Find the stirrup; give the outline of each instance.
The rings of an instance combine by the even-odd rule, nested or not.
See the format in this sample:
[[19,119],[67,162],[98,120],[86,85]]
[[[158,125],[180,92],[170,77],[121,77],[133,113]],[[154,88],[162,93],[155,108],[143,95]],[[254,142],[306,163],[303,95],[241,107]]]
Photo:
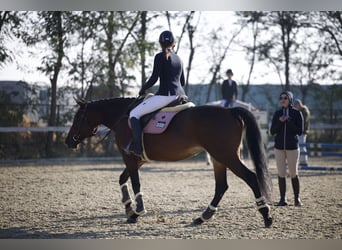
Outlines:
[[[132,140],[131,143],[129,145],[129,150],[130,154],[134,155],[138,157],[142,157],[143,151],[142,147],[140,146],[141,149],[139,150],[136,149],[139,148],[139,145],[137,145],[136,141],[135,144]],[[138,153],[136,152],[139,151]]]
[[133,150],[131,148],[133,142],[131,140],[126,147],[122,146],[121,148],[127,155],[131,154],[137,157],[143,158],[143,152],[142,152],[139,154],[137,153]]
[[130,150],[129,153],[137,157],[143,158],[142,153],[142,151],[140,154],[135,152],[134,150]]
[[130,154],[131,153],[130,148],[132,141],[130,141],[127,145],[126,147],[122,146],[121,145],[121,149],[127,154]]

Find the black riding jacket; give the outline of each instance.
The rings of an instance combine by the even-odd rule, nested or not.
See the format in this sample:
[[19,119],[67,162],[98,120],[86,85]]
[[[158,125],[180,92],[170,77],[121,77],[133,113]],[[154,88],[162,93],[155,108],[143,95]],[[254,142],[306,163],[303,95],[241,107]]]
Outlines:
[[233,80],[232,81],[230,86],[229,84],[229,80],[227,79],[225,80],[224,80],[221,87],[222,97],[222,98],[226,100],[230,103],[232,101],[237,99],[238,93],[237,83]]
[[160,83],[159,88],[156,95],[163,95],[167,96],[172,95],[177,95],[181,96],[185,95],[183,87],[185,82],[184,78],[183,67],[182,62],[178,55],[171,51],[167,60],[163,51],[155,55],[154,62],[153,71],[151,76],[147,82],[143,85],[142,90],[146,90],[151,87],[157,82],[158,78],[160,78]]
[[293,150],[298,148],[298,135],[301,135],[303,132],[303,119],[302,115],[299,111],[291,107],[290,105],[289,110],[289,118],[286,122],[282,122],[278,119],[283,115],[283,109],[277,110],[274,114],[270,130],[271,135],[275,135],[275,143],[274,147],[277,149],[284,150],[284,149],[289,150]]

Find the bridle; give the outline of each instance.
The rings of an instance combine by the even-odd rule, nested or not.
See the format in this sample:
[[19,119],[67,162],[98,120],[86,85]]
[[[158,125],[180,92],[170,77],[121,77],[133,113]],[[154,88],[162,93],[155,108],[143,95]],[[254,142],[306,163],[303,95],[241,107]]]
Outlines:
[[87,123],[86,124],[91,131],[92,129],[92,135],[90,136],[94,136],[95,135],[97,131],[97,127],[93,128],[90,125],[88,119],[86,115],[87,103],[85,103],[85,106],[81,109],[83,109],[82,112],[81,117],[78,128],[77,132],[72,138],[76,143],[80,143],[82,142],[81,135],[80,130],[81,132],[81,126],[83,123]]

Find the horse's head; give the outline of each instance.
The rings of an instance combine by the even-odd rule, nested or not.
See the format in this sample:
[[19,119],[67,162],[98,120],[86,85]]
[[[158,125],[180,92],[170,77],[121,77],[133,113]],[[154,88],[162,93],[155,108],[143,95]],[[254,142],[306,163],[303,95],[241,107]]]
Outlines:
[[97,130],[98,124],[96,124],[94,120],[96,120],[91,116],[93,115],[89,110],[88,105],[89,105],[86,101],[82,100],[76,100],[77,104],[80,106],[74,118],[73,123],[66,138],[65,142],[68,146],[70,148],[77,148],[77,145],[83,141],[84,139],[92,136],[95,135]]

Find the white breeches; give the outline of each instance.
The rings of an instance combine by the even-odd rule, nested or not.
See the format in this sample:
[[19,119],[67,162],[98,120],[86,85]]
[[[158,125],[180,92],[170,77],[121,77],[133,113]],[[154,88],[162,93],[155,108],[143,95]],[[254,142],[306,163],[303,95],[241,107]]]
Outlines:
[[177,95],[169,96],[153,95],[155,96],[150,97],[145,100],[131,111],[130,114],[130,118],[134,117],[138,119],[144,115],[152,112],[156,110],[164,107],[173,101],[177,99]]

